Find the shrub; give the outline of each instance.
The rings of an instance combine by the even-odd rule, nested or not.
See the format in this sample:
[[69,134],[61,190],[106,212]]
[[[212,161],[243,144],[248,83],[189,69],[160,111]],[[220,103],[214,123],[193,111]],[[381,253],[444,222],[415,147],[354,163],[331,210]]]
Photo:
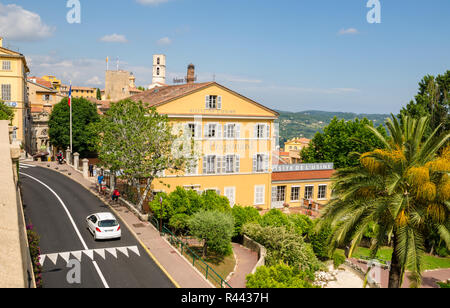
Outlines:
[[242,235],[242,228],[246,223],[253,222],[259,222],[261,219],[261,215],[260,215],[258,210],[252,207],[233,206],[232,213],[235,223],[234,232],[234,236],[237,236]]
[[27,226],[27,236],[31,259],[33,267],[33,270],[35,277],[36,288],[42,288],[43,284],[42,277],[42,266],[40,263],[40,254],[41,254],[39,245],[40,243],[40,239],[39,235],[35,232],[33,231],[33,227],[34,226],[31,225]]
[[188,229],[189,218],[191,217],[185,214],[174,214],[169,221],[169,225],[175,233],[182,234],[186,233]]
[[332,229],[329,224],[325,224],[318,230],[314,230],[310,233],[308,237],[313,248],[314,252],[319,259],[323,260],[327,260],[330,256],[330,238],[332,233]]
[[298,214],[293,214],[288,216],[288,218],[293,225],[295,232],[299,234],[300,235],[304,236],[308,235],[311,231],[314,225],[313,221],[307,216],[306,215]]
[[335,269],[339,268],[340,265],[344,264],[346,260],[345,256],[336,252],[333,255],[333,264]]
[[215,210],[222,212],[231,212],[231,207],[228,198],[221,196],[214,191],[206,191],[202,193],[201,198],[201,206],[202,210],[209,211],[217,211]]
[[228,255],[232,253],[231,240],[234,229],[234,220],[231,214],[225,213],[218,211],[202,211],[195,214],[189,219],[188,224],[191,234],[198,239],[204,241],[203,252],[203,257],[207,256],[208,248],[220,255]]
[[313,272],[323,267],[320,261],[316,257],[312,248],[311,245],[304,242],[302,236],[289,230],[284,227],[263,227],[254,223],[250,223],[243,226],[243,233],[262,245],[267,249],[266,261],[268,265],[275,265],[281,262],[299,269],[303,271],[311,271]]
[[288,218],[288,216],[277,209],[272,209],[261,218],[260,223],[261,226],[264,227],[272,226],[273,227],[281,227],[283,226],[287,228],[292,228],[293,224]]
[[309,275],[303,272],[298,271],[296,268],[283,264],[279,264],[272,266],[268,267],[266,266],[262,266],[258,268],[255,274],[251,274],[247,276],[247,282],[246,287],[249,288],[315,288],[309,281]]

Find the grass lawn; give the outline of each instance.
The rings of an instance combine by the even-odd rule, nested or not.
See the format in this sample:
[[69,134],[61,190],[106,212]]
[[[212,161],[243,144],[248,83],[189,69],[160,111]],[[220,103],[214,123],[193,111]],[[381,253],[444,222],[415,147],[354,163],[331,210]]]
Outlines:
[[[429,270],[445,268],[450,268],[450,258],[443,258],[426,254],[422,257],[423,265],[423,270]],[[377,254],[377,258],[382,260],[389,261],[391,260],[392,252],[392,248],[386,247],[380,248]],[[364,257],[370,256],[370,249],[361,247],[359,247],[354,251],[353,257],[357,259],[364,259]],[[339,253],[344,253],[343,250],[339,250]]]
[[[205,263],[211,267],[214,271],[214,272],[208,269],[208,280],[218,287],[220,287],[220,279],[217,275],[224,279],[233,271],[235,267],[236,261],[233,254],[226,256],[220,256],[212,252],[209,252],[208,256],[204,259]],[[207,270],[205,264],[198,260],[194,262],[191,254],[184,252],[183,251],[183,255],[189,260],[187,261],[193,262],[195,266],[202,274],[206,275]],[[190,248],[197,256],[202,257],[202,248],[197,246],[191,246]]]

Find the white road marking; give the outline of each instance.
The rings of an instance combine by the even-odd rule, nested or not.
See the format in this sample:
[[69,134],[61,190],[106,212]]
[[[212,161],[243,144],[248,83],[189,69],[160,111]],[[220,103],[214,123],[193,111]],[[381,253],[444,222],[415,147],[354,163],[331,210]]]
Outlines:
[[[66,206],[62,200],[54,190],[53,190],[47,185],[38,179],[29,175],[23,173],[19,173],[22,175],[30,178],[34,180],[42,185],[52,192],[61,204],[63,207],[72,224],[74,229],[80,240],[85,250],[89,250],[89,249],[81,235],[71,215]],[[96,262],[97,261],[93,261],[94,266],[105,288],[109,288],[109,286],[106,281],[103,275]]]
[[29,167],[34,168],[37,166],[34,165],[26,164],[19,162],[19,166],[22,167]]

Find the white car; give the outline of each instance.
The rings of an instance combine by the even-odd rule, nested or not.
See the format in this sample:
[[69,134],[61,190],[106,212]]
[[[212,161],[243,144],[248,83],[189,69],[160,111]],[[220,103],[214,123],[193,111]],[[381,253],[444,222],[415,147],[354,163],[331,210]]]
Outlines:
[[87,226],[88,230],[94,235],[94,240],[115,239],[121,239],[121,229],[120,225],[115,217],[110,213],[98,213],[89,216],[86,218]]

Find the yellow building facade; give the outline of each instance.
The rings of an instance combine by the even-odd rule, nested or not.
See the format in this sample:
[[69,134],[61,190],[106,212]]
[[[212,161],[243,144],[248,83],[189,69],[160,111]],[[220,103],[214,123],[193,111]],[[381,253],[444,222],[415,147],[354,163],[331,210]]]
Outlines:
[[27,94],[27,75],[29,71],[25,57],[21,54],[15,51],[7,49],[3,47],[3,40],[0,36],[0,99],[6,104],[14,108],[15,115],[12,124],[16,129],[13,134],[13,140],[17,141],[21,143],[25,143],[25,132],[29,129],[30,123],[30,118]]
[[153,186],[154,191],[164,191],[168,193],[179,187],[201,191],[213,190],[226,197],[230,200],[231,205],[253,206],[268,209],[271,205],[271,194],[272,154],[275,143],[274,138],[274,121],[279,117],[276,112],[257,103],[215,82],[208,83],[193,83],[176,86],[169,86],[153,89],[131,97],[132,100],[145,102],[156,108],[157,112],[168,116],[175,132],[182,132],[184,137],[193,138],[197,157],[195,166],[179,175],[169,174],[164,174],[162,180],[165,185],[157,183]]

